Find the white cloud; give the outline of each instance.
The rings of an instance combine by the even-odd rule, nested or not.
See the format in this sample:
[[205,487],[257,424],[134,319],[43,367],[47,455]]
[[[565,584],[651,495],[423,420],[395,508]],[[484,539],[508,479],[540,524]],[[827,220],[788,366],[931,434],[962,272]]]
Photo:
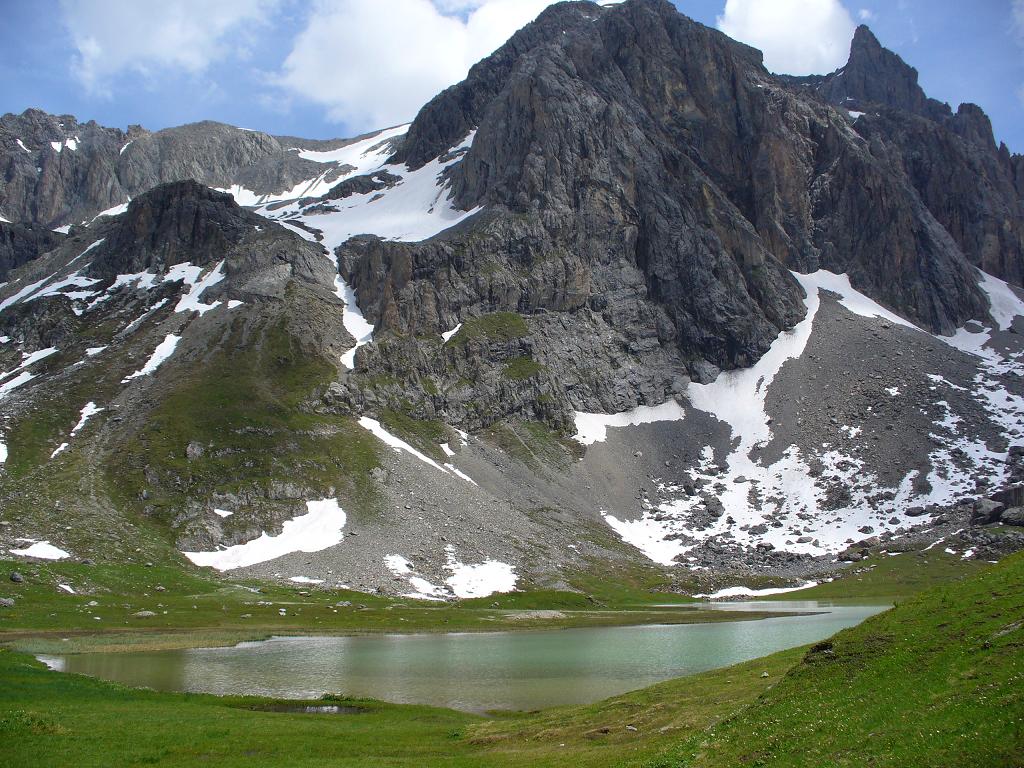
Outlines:
[[244,57],[246,53],[246,27],[267,21],[279,0],[159,0],[155,2],[139,2],[135,0],[61,0],[60,5],[63,22],[73,41],[76,51],[72,59],[72,74],[91,92],[107,93],[111,79],[126,70],[148,74],[162,70],[176,70],[199,75],[213,63],[231,55]]
[[412,120],[421,106],[440,91],[464,78],[470,66],[499,47],[517,30],[536,17],[552,0],[363,0],[318,0],[274,82],[290,94],[325,107],[330,118],[358,130],[383,127]]
[[845,64],[855,26],[849,12],[836,0],[773,0],[769,3],[762,0],[726,0],[724,12],[717,20],[717,27],[730,36],[764,51],[766,67],[771,71],[790,74],[827,73]]
[[861,8],[858,12],[858,18],[863,22],[874,21],[877,17],[874,11],[866,8]]

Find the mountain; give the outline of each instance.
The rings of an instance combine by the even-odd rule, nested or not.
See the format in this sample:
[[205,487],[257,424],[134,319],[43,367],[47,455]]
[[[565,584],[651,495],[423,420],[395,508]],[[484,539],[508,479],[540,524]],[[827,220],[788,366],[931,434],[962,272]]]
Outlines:
[[751,575],[822,579],[872,546],[898,551],[944,542],[965,556],[991,558],[1024,545],[1020,522],[1024,411],[1021,329],[1024,230],[1023,159],[996,145],[986,116],[972,104],[953,111],[923,95],[914,71],[861,27],[845,68],[824,77],[784,78],[766,71],[759,52],[683,16],[665,0],[631,0],[609,8],[575,1],[552,6],[425,107],[411,124],[348,140],[312,142],[204,123],[161,131],[108,129],[34,111],[0,117],[0,211],[21,234],[0,299],[0,494],[7,513],[3,545],[46,542],[72,557],[186,561],[246,575],[340,584],[431,599],[478,596],[519,586],[579,586],[582,575],[662,571],[682,583],[695,576],[712,587]]

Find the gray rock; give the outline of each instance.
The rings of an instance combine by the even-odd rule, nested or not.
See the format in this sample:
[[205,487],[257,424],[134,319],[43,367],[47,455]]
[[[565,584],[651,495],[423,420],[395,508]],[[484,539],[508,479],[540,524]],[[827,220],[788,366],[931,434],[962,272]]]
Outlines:
[[20,583],[24,582],[24,577],[19,571],[15,571],[10,574],[9,578],[11,582],[16,583]]
[[973,508],[972,523],[983,525],[989,523],[998,521],[1000,513],[1005,509],[1005,504],[989,499],[980,499],[974,503]]
[[132,614],[133,617],[140,618],[149,618],[157,616],[155,612],[147,610],[143,610]]
[[15,600],[10,598],[0,598],[0,607],[7,608],[11,608],[15,607]]
[[1012,507],[1001,512],[999,519],[1003,524],[1013,526],[1024,526],[1024,507]]

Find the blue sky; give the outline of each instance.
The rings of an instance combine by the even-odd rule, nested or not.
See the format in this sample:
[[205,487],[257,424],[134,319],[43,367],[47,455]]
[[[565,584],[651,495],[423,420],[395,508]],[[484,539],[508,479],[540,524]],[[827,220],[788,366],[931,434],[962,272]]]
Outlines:
[[[274,133],[319,138],[346,136],[413,118],[417,107],[440,89],[463,78],[466,69],[547,4],[548,0],[314,0],[163,0],[149,4],[133,0],[0,0],[4,22],[0,27],[0,112],[19,112],[30,106],[122,128],[134,122],[155,129],[208,118]],[[854,24],[866,21],[882,42],[919,70],[925,92],[956,107],[962,100],[978,103],[992,116],[997,139],[1024,153],[1024,0],[722,0],[675,0],[681,12],[765,50],[767,65],[779,72],[829,71],[844,62]]]

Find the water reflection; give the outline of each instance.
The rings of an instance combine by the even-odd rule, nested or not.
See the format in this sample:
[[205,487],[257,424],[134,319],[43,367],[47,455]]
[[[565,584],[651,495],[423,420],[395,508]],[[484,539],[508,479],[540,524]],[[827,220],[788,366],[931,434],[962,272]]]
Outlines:
[[260,695],[293,698],[313,698],[329,692],[401,703],[422,703],[480,712],[491,709],[534,709],[558,705],[587,703],[668,679],[737,663],[788,648],[821,640],[882,610],[885,606],[837,606],[811,601],[727,604],[729,610],[813,611],[817,613],[743,622],[490,633],[279,638],[227,648],[135,653],[70,655],[45,660],[67,671],[160,690]]

